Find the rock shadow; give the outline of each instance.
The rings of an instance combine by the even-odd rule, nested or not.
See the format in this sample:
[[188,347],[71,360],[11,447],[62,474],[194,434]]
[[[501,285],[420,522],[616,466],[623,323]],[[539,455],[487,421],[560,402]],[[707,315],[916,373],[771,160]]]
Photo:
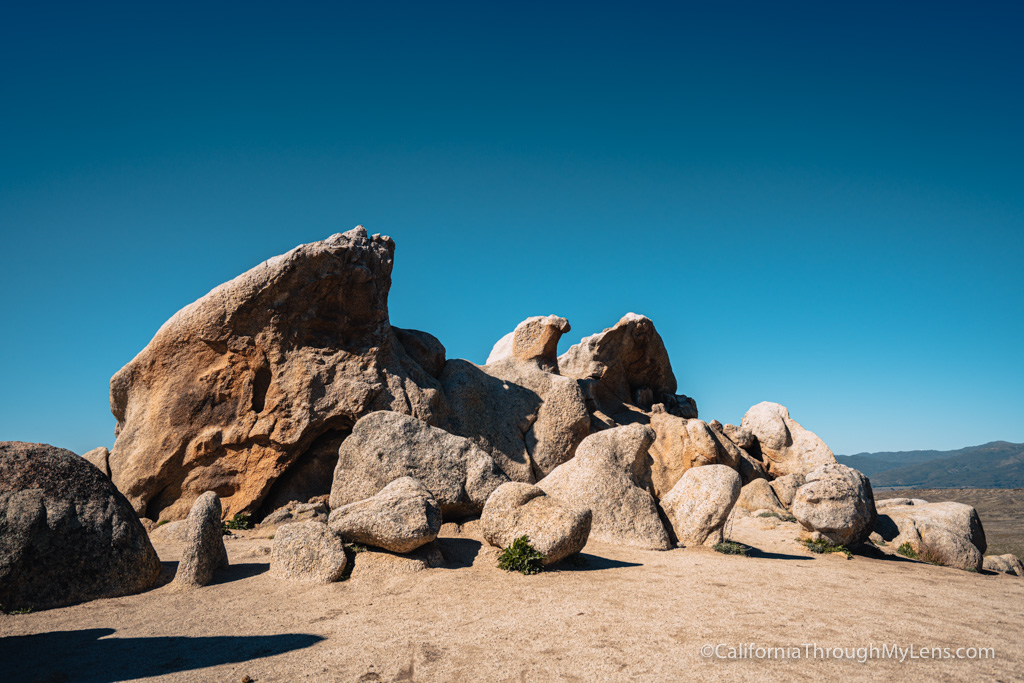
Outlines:
[[621,568],[644,566],[640,563],[621,561],[581,552],[564,559],[559,562],[549,566],[547,570],[574,572],[596,571]]
[[228,636],[194,637],[176,636],[125,638],[109,637],[116,632],[111,627],[73,631],[59,631],[19,636],[10,636],[0,639],[0,659],[3,663],[2,679],[7,683],[64,682],[107,683],[196,670],[218,665],[248,661],[309,647],[323,640],[322,636],[300,633],[253,636]]
[[440,545],[441,552],[445,560],[445,568],[456,569],[472,567],[483,545],[480,541],[469,538],[455,538],[439,537],[436,542]]

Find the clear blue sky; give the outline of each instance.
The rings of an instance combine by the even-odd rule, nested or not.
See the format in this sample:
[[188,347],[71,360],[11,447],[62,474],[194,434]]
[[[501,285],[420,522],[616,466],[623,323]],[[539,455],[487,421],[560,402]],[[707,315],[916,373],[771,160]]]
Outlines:
[[0,438],[47,442],[79,451],[114,442],[107,382],[176,310],[265,258],[359,224],[398,242],[391,302],[392,323],[431,331],[457,356],[483,363],[493,342],[526,316],[556,313],[574,326],[562,348],[634,311],[652,317],[667,344],[681,391],[696,398],[703,418],[736,423],[756,401],[777,400],[839,452],[959,447],[1000,439],[1024,442],[1024,23],[1019,3],[817,2],[687,4],[478,2],[407,3],[4,3],[0,12],[0,279],[3,295],[0,341]]

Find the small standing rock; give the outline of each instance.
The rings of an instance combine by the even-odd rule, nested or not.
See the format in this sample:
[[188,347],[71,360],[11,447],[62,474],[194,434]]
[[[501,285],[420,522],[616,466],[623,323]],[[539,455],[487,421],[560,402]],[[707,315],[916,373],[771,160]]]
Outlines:
[[865,542],[873,531],[878,516],[870,483],[862,473],[845,465],[835,464],[826,464],[810,472],[806,477],[807,482],[796,491],[791,506],[792,514],[806,530],[819,532],[832,543],[849,546]]
[[175,584],[182,587],[191,588],[208,585],[212,581],[214,570],[228,566],[228,558],[223,539],[222,510],[220,500],[214,492],[208,490],[198,498],[193,505],[187,519],[187,533],[186,544],[174,580]]
[[741,491],[741,479],[736,471],[724,465],[706,465],[688,469],[676,484],[661,500],[660,504],[674,531],[680,546],[715,545],[723,540],[723,527]]

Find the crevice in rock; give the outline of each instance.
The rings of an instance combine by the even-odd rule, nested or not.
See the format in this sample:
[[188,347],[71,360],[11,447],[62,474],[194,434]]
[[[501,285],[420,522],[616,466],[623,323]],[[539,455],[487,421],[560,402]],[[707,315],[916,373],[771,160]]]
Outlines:
[[337,464],[340,445],[351,432],[351,428],[337,428],[327,430],[314,439],[307,450],[273,483],[257,509],[255,519],[260,520],[270,513],[292,501],[304,503],[317,496],[330,494],[335,468]]
[[263,412],[265,405],[265,401],[272,377],[269,367],[264,365],[259,367],[256,371],[254,376],[252,390],[252,409],[256,414]]

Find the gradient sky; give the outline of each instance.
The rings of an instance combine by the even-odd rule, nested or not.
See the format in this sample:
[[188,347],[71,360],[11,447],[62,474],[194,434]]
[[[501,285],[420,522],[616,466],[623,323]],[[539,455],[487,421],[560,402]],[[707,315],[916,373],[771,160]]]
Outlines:
[[3,292],[0,356],[0,439],[48,442],[80,452],[114,442],[107,383],[175,311],[265,258],[360,224],[397,240],[391,322],[438,335],[452,356],[483,362],[494,342],[526,316],[556,313],[572,323],[561,349],[634,311],[651,317],[667,344],[681,392],[696,397],[702,418],[738,423],[749,406],[764,399],[782,403],[837,452],[960,448],[993,440],[1024,441],[1024,21],[1020,4],[910,2],[634,3],[247,3],[4,3],[0,11],[0,282]]

